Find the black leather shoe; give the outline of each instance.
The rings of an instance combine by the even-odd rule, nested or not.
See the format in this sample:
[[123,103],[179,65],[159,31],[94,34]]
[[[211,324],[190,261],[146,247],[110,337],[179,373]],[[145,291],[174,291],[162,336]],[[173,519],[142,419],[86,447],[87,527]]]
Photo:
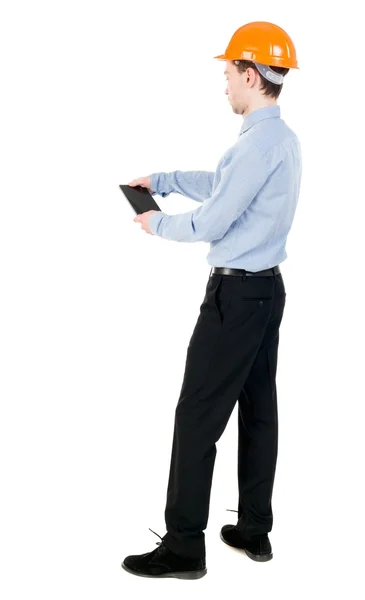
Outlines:
[[165,544],[161,537],[162,541],[156,543],[160,546],[153,551],[144,554],[127,556],[124,560],[121,566],[130,573],[137,576],[161,578],[172,577],[183,579],[197,579],[203,577],[207,573],[205,557],[198,559],[180,556],[171,551]]
[[247,555],[253,560],[262,562],[267,561],[273,558],[271,544],[267,534],[258,535],[249,540],[243,537],[234,525],[226,525],[221,528],[220,536],[223,542],[233,547],[244,550]]

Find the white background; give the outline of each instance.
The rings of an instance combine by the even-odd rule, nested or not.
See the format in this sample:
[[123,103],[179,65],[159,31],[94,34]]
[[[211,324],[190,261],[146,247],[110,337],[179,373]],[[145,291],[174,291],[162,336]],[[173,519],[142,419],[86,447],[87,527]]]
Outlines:
[[[235,2],[91,1],[16,2],[3,2],[0,17],[1,127],[0,311],[1,329],[0,503],[1,595],[4,599],[105,599],[142,597],[178,598],[227,593],[249,597],[324,598],[333,593],[359,593],[364,526],[363,467],[364,392],[363,387],[363,184],[363,58],[359,50],[360,23],[358,3]],[[235,521],[237,504],[236,460],[237,444],[237,406],[218,445],[206,539],[208,576],[196,582],[137,578],[120,569],[124,556],[152,551],[158,539],[147,528],[165,534],[164,513],[175,409],[183,378],[186,350],[204,296],[210,268],[205,259],[210,245],[173,242],[144,233],[119,189],[119,184],[156,171],[214,169],[222,153],[235,142],[243,118],[233,114],[225,95],[224,62],[212,60],[225,49],[234,30],[250,20],[271,20],[285,29],[295,42],[300,69],[288,74],[279,102],[283,118],[302,140],[303,180],[297,212],[287,245],[288,258],[281,266],[288,298],[281,330],[278,371],[279,451],[273,499],[274,525],[270,536],[275,559],[262,565],[220,542],[220,526]],[[193,200],[172,193],[168,198],[155,197],[163,211],[173,215],[199,207]]]

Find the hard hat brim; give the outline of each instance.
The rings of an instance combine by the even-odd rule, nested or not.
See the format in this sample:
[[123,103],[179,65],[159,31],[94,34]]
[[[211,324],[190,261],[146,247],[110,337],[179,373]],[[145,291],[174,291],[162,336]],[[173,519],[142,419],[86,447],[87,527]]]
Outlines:
[[[278,64],[274,60],[270,60],[270,63],[267,62],[267,61],[263,64],[270,64],[271,66],[275,66],[280,67],[292,69],[299,69],[298,63],[297,62],[295,58],[291,63],[290,65]],[[240,60],[244,60],[242,58],[238,58],[228,57],[224,54],[220,55],[218,55],[213,57],[214,59],[230,61]],[[256,62],[251,58],[246,59],[249,60],[253,62]]]

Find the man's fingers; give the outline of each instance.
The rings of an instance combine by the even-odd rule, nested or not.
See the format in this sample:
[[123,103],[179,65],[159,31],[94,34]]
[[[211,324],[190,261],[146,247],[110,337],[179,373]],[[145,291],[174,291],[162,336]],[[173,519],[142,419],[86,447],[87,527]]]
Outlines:
[[150,183],[150,179],[146,177],[141,177],[131,181],[128,185],[133,187],[136,186],[140,186],[149,189]]

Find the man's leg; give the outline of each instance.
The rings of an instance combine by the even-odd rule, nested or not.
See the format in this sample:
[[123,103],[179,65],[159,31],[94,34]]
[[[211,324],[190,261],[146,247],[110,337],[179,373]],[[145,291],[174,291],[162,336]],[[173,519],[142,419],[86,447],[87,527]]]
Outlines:
[[277,281],[273,313],[260,348],[239,397],[238,416],[238,481],[239,497],[237,529],[248,539],[256,535],[270,532],[272,528],[273,518],[271,503],[278,450],[278,419],[276,377],[279,340],[279,329],[283,314],[285,303],[285,289],[280,275]]

